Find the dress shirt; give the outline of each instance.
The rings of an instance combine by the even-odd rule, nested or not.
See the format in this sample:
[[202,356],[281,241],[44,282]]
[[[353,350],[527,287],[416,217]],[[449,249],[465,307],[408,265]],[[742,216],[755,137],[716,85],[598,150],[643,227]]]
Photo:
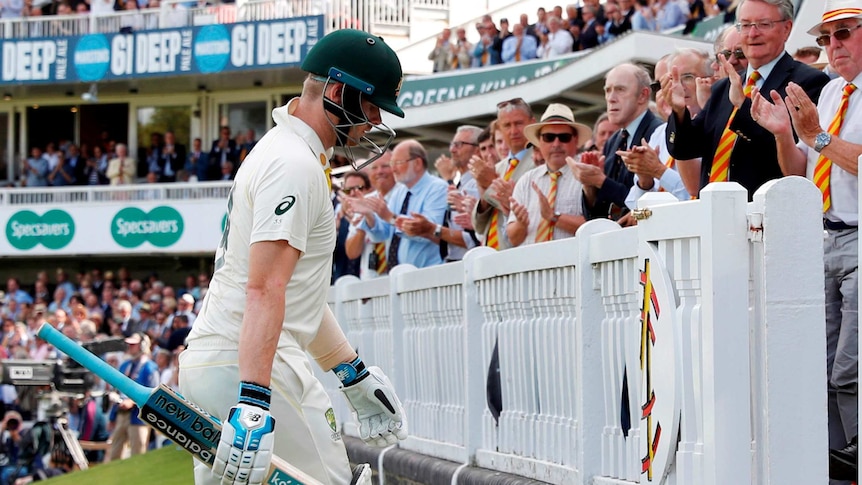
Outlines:
[[[648,192],[655,192],[661,189],[670,193],[680,200],[689,200],[690,196],[680,176],[674,165],[674,168],[670,168],[663,173],[661,179],[654,179],[654,186],[649,190],[644,190],[638,186],[639,175],[634,174],[634,184],[631,188],[629,194],[626,199],[626,206],[633,210],[637,208],[637,200]],[[667,122],[657,127],[647,143],[653,148],[659,147],[659,160],[666,165],[671,156],[667,149],[665,138],[665,134]]]
[[544,58],[552,58],[571,53],[573,50],[573,39],[570,33],[566,30],[561,29],[556,32],[547,33],[548,39],[547,44],[541,45],[537,48],[537,57]]
[[[536,38],[525,33],[521,38],[522,40],[523,38],[520,49],[520,61],[523,61],[536,58],[537,42]],[[518,42],[518,37],[513,35],[508,37],[503,41],[502,48],[502,59],[503,63],[510,63],[515,62],[516,47]]]
[[[858,178],[845,170],[833,161],[830,174],[831,206],[823,216],[834,222],[843,222],[849,225],[858,225]],[[823,89],[817,107],[821,126],[825,132],[836,113],[843,93],[843,89],[847,81],[841,77],[831,80]],[[832,136],[853,143],[862,145],[862,93],[859,89],[851,96],[840,134]],[[797,145],[807,157],[806,177],[812,180],[815,167],[820,154],[800,140]],[[858,88],[862,88],[862,73],[851,82]]]
[[[403,184],[399,183],[392,189],[391,195],[386,204],[392,213],[397,215],[406,196],[408,191],[412,194],[406,211],[408,217],[412,212],[421,214],[434,224],[442,224],[447,207],[446,194],[448,190],[448,184],[441,179],[425,172],[419,180],[410,188]],[[404,234],[388,221],[384,221],[375,214],[374,228],[369,227],[364,217],[358,228],[365,231],[372,242],[388,242],[397,231],[402,236],[398,250],[398,261],[402,264],[411,264],[419,268],[435,265],[443,262],[440,254],[439,245],[421,236],[412,237]]]
[[[538,196],[532,187],[534,181],[546,197],[550,189],[551,180],[548,167],[544,165],[533,168],[518,180],[513,191],[513,198],[521,204],[525,206],[529,215],[529,223],[526,236],[521,246],[535,243],[538,229],[542,220],[541,209]],[[567,163],[559,170],[561,174],[557,181],[557,192],[554,210],[564,215],[584,215],[581,195],[583,186],[572,174]],[[552,240],[574,237],[574,233],[563,230],[557,223],[554,227]],[[507,223],[511,224],[517,220],[514,212],[510,212]]]

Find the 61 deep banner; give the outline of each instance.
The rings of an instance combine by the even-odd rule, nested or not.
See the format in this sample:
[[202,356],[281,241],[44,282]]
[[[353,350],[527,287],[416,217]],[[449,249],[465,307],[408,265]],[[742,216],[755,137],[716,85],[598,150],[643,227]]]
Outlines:
[[153,208],[148,214],[138,208],[133,207],[121,209],[114,217],[111,223],[111,234],[115,242],[124,248],[135,248],[148,241],[153,246],[164,248],[176,243],[182,235],[184,227],[183,219],[180,213],[173,208],[165,206]]
[[183,74],[205,74],[255,69],[283,68],[299,66],[309,51],[323,35],[323,15],[266,21],[152,30],[129,33],[97,33],[82,36],[3,40],[0,50],[0,84],[23,83],[51,83],[61,81],[82,82],[149,77],[168,77]]
[[73,219],[67,212],[55,209],[47,211],[41,216],[30,210],[23,210],[16,213],[8,220],[6,227],[6,238],[10,245],[19,250],[29,250],[41,243],[45,248],[55,250],[63,248],[71,242],[75,233],[75,224]]

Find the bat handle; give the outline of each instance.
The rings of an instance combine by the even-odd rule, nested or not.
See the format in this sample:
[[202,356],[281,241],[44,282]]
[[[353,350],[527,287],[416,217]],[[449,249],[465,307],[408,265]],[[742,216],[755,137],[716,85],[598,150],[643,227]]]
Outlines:
[[44,323],[38,331],[37,335],[74,360],[97,375],[134,401],[137,405],[142,406],[147,400],[152,390],[137,383],[101,359],[61,333],[48,323]]

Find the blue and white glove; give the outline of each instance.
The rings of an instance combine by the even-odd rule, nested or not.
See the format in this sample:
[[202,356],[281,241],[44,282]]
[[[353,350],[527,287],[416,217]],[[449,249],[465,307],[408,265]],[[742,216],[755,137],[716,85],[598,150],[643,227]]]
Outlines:
[[378,367],[366,367],[358,357],[354,362],[339,364],[333,370],[342,382],[342,390],[359,424],[361,439],[368,445],[383,447],[394,444],[408,437],[405,413],[390,381]]
[[274,445],[274,420],[269,412],[271,393],[269,388],[248,382],[240,382],[238,404],[230,409],[227,419],[223,423],[220,440],[212,469],[213,476],[220,480],[222,485],[250,485],[261,484],[264,480],[270,464]]

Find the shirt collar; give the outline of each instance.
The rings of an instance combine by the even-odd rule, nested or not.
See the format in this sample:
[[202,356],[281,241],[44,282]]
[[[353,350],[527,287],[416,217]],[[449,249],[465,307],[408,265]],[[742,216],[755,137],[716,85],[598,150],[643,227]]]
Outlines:
[[[628,133],[628,146],[624,148],[628,149],[628,147],[633,145],[636,141],[634,138],[635,133],[642,120],[643,120],[648,110],[644,110],[641,114],[625,127],[625,128]],[[636,144],[640,144],[639,140]]]
[[513,158],[515,158],[519,160],[519,162],[523,160],[525,157],[529,148],[525,147],[525,148],[518,152],[514,154],[510,152],[509,153],[506,160],[510,160]]
[[334,151],[333,148],[325,149],[317,133],[303,120],[292,115],[296,110],[299,98],[292,98],[288,103],[283,106],[273,109],[272,116],[277,125],[282,125],[288,127],[304,140],[316,157],[322,160],[321,155],[325,157],[326,162],[323,168],[326,169],[330,168],[329,161],[332,157]]
[[[760,79],[754,84],[759,88],[763,83],[769,76],[771,72],[775,67],[778,62],[783,56],[784,52],[780,55],[771,61],[756,69],[760,75]],[[751,74],[755,69],[749,64],[746,70],[745,77],[741,80],[744,86]]]

